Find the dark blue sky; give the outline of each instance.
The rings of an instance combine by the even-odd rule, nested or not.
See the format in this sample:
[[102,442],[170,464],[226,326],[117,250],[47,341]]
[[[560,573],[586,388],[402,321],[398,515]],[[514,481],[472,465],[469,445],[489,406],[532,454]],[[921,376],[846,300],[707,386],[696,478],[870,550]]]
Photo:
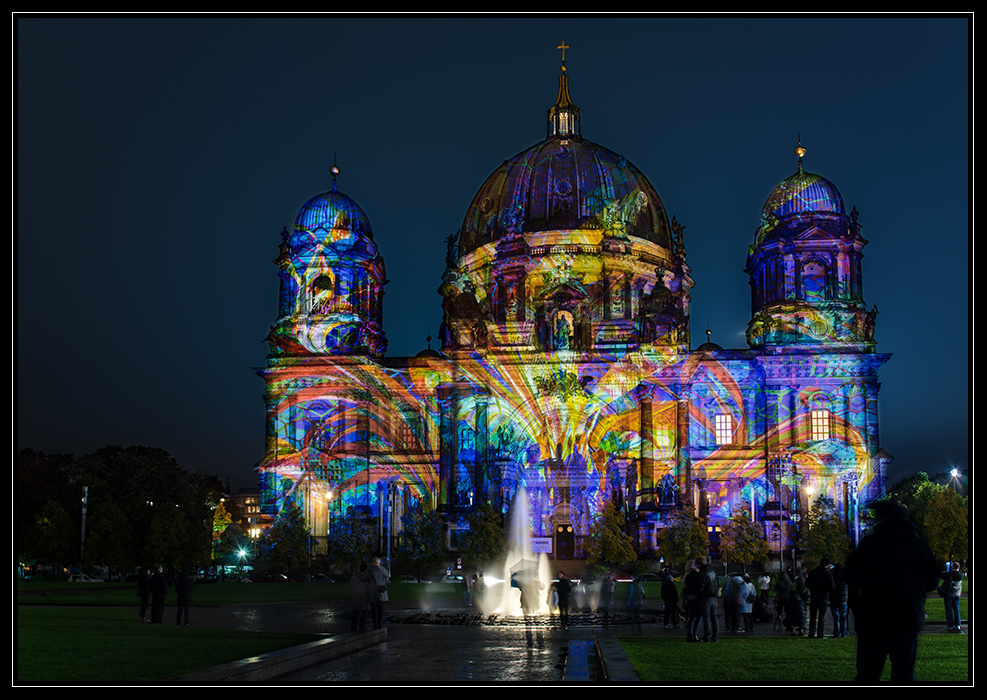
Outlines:
[[966,466],[969,452],[970,36],[973,21],[963,17],[799,17],[359,18],[327,17],[20,17],[15,23],[16,447],[83,455],[108,444],[145,444],[168,449],[184,468],[231,478],[233,489],[257,484],[250,467],[263,455],[263,383],[251,370],[265,364],[265,337],[277,311],[276,257],[281,233],[307,199],[330,188],[333,158],[342,170],[338,185],[367,211],[388,270],[384,319],[392,356],[414,355],[438,332],[445,238],[458,229],[476,190],[502,161],[546,137],[545,111],[555,101],[563,39],[572,98],[581,109],[583,136],[627,157],[652,180],[668,212],[682,222],[693,279],[693,347],[710,337],[725,348],[743,347],[751,297],[744,266],[763,203],[773,188],[797,168],[793,150],[801,134],[805,169],[833,180],[864,227],[864,301],[878,307],[877,351],[894,353],[881,372],[881,444],[897,459],[891,476]]

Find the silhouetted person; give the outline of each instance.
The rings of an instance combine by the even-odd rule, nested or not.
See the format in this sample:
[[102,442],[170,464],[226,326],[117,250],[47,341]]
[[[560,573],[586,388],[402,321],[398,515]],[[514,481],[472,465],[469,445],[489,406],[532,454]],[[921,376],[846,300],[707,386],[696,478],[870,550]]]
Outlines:
[[137,594],[141,604],[138,619],[143,622],[148,622],[147,615],[151,592],[151,580],[150,569],[147,567],[141,567],[138,580]]
[[809,591],[809,637],[824,638],[824,627],[826,612],[829,607],[830,597],[835,588],[835,584],[830,567],[830,560],[824,556],[815,568],[810,571],[806,580],[806,585]]
[[361,632],[365,631],[367,617],[371,607],[372,596],[370,590],[371,583],[367,565],[364,561],[360,566],[359,571],[355,571],[351,577],[349,584],[351,593],[352,610],[351,631],[356,632]]
[[699,569],[699,611],[701,615],[703,627],[703,642],[718,642],[717,597],[719,586],[718,579],[712,564],[708,563],[704,557],[697,557],[695,561]]
[[388,600],[387,585],[389,578],[389,574],[386,568],[382,566],[380,558],[375,557],[371,561],[368,571],[370,579],[371,607],[371,616],[373,629],[379,629],[383,627],[384,609],[384,603]]
[[558,605],[561,627],[566,628],[569,626],[570,618],[570,597],[572,589],[571,581],[567,578],[564,572],[559,572],[557,581],[552,586],[557,594],[558,598]]
[[888,500],[870,504],[877,520],[872,533],[864,538],[845,563],[843,576],[848,586],[849,607],[853,611],[857,639],[856,680],[860,682],[874,682],[880,679],[886,660],[890,657],[892,674],[891,680],[897,682],[913,681],[918,634],[924,627],[926,592],[935,589],[938,579],[938,568],[930,548],[921,540],[904,507],[897,502]]
[[962,575],[958,562],[952,562],[940,576],[943,580],[939,590],[940,594],[943,599],[947,630],[953,632],[958,632],[962,631],[959,604],[962,593]]
[[156,570],[155,574],[151,577],[150,585],[151,599],[151,623],[163,623],[163,613],[167,591],[167,583],[164,576],[162,567],[159,565]]
[[839,563],[835,563],[832,570],[835,587],[830,597],[830,608],[833,618],[834,630],[833,637],[846,637],[848,633],[848,588],[843,576],[843,566]]
[[193,578],[185,571],[181,571],[176,585],[177,603],[176,625],[181,625],[184,614],[184,626],[190,626],[190,611],[192,594]]
[[663,611],[664,629],[672,625],[676,628],[680,627],[678,614],[679,594],[674,579],[674,573],[666,567],[662,570],[660,592],[663,602]]
[[698,634],[702,613],[700,607],[700,595],[701,581],[699,572],[700,568],[696,560],[694,560],[688,564],[688,570],[683,579],[683,593],[685,597],[685,602],[687,617],[687,642],[696,642],[701,641]]

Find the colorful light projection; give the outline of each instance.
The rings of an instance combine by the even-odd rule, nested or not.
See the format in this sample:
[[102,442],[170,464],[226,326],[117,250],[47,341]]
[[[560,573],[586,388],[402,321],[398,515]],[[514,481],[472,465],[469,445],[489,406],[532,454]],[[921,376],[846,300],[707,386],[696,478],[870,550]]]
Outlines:
[[268,341],[274,354],[300,355],[307,354],[364,355],[381,356],[386,350],[387,345],[382,326],[382,295],[386,276],[382,259],[375,243],[369,220],[361,209],[350,197],[337,191],[335,181],[332,190],[312,198],[300,210],[292,232],[284,231],[279,255],[275,262],[278,266],[280,283],[279,321],[269,330]]
[[488,178],[471,203],[463,227],[460,252],[465,255],[485,245],[499,241],[512,232],[572,231],[594,229],[614,231],[649,241],[665,248],[670,248],[671,231],[663,204],[654,188],[644,175],[624,157],[588,140],[569,135],[551,137],[510,158]]
[[[307,512],[321,508],[327,518],[358,506],[380,515],[384,483],[402,483],[406,507],[442,505],[454,513],[483,500],[505,509],[522,486],[529,495],[534,536],[552,536],[553,524],[564,522],[585,535],[594,516],[615,493],[632,505],[653,507],[648,517],[655,525],[667,507],[687,499],[706,507],[714,522],[743,511],[763,520],[771,503],[782,503],[785,513],[796,512],[805,486],[842,504],[848,497],[879,485],[866,425],[875,418],[871,407],[864,411],[845,386],[838,397],[817,387],[796,391],[787,386],[766,388],[759,383],[756,358],[718,360],[707,355],[629,352],[623,354],[545,353],[538,357],[473,353],[452,361],[440,358],[416,359],[395,370],[371,363],[329,365],[315,360],[273,372],[284,379],[273,386],[269,454],[263,465],[267,505],[277,507],[292,498]],[[823,438],[811,434],[812,410],[829,411],[829,433]],[[727,444],[718,444],[715,416],[728,415],[734,428]],[[782,471],[766,466],[772,457],[784,463]]]
[[[808,491],[832,498],[851,521],[857,498],[881,495],[883,482],[876,426],[877,370],[888,356],[873,354],[873,317],[862,306],[859,227],[831,182],[798,169],[769,196],[748,260],[753,306],[748,350],[689,349],[690,276],[680,225],[668,216],[652,185],[626,159],[580,137],[577,130],[554,131],[550,120],[548,138],[509,160],[486,180],[469,207],[461,231],[448,238],[443,297],[442,352],[385,361],[380,309],[384,271],[366,217],[355,203],[334,191],[306,203],[276,262],[282,279],[280,317],[271,333],[269,366],[259,372],[268,386],[268,451],[260,467],[268,512],[294,499],[308,515],[313,531],[352,508],[391,519],[407,508],[441,508],[454,517],[485,501],[506,512],[518,492],[528,494],[532,535],[550,538],[561,524],[583,537],[606,502],[616,497],[638,516],[640,552],[653,551],[662,516],[682,504],[695,504],[713,527],[740,511],[765,524],[779,547],[788,547],[789,521],[808,506]],[[579,121],[562,75],[558,108]]]
[[762,210],[761,223],[754,244],[756,246],[772,235],[777,227],[790,224],[794,220],[817,224],[825,217],[831,216],[836,218],[842,215],[844,211],[843,197],[833,183],[819,175],[803,171],[800,164],[798,171],[778,185],[766,201]]

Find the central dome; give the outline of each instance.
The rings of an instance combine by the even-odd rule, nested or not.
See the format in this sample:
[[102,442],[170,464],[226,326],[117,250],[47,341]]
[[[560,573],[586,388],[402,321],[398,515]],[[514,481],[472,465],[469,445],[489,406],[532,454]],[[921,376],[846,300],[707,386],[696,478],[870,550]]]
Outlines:
[[663,205],[654,188],[642,173],[624,157],[581,137],[579,111],[569,97],[567,77],[563,66],[556,103],[548,111],[548,137],[506,161],[487,179],[472,201],[460,231],[459,254],[465,255],[485,245],[496,242],[506,235],[585,229],[598,229],[616,235],[636,236],[667,249],[671,247],[670,225]]
[[570,135],[550,137],[506,161],[487,179],[472,201],[463,224],[460,237],[460,254],[464,255],[486,244],[496,242],[506,234],[560,230],[593,229],[609,230],[644,239],[666,248],[670,248],[670,228],[667,215],[655,189],[641,172],[625,158],[593,142]]

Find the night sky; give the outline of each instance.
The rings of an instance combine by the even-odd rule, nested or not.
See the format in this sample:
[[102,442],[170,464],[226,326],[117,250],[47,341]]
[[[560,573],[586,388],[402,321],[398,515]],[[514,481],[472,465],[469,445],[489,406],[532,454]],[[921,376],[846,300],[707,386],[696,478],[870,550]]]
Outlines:
[[692,347],[710,339],[726,348],[742,348],[751,310],[745,259],[767,195],[797,167],[793,151],[801,137],[805,169],[834,181],[864,228],[864,301],[877,308],[877,351],[894,354],[881,371],[881,445],[896,458],[889,481],[919,470],[967,469],[969,445],[970,19],[954,17],[370,17],[15,17],[14,235],[16,448],[85,455],[107,445],[143,444],[168,450],[184,469],[217,475],[235,490],[258,483],[252,467],[263,456],[263,383],[252,370],[265,364],[267,331],[277,316],[277,247],[304,201],[331,188],[333,160],[341,170],[338,183],[368,214],[388,271],[384,316],[390,356],[414,355],[438,334],[446,237],[458,230],[474,193],[501,162],[546,137],[546,110],[555,102],[563,40],[571,96],[582,112],[582,136],[625,156],[650,178],[670,215],[682,222],[692,278]]

